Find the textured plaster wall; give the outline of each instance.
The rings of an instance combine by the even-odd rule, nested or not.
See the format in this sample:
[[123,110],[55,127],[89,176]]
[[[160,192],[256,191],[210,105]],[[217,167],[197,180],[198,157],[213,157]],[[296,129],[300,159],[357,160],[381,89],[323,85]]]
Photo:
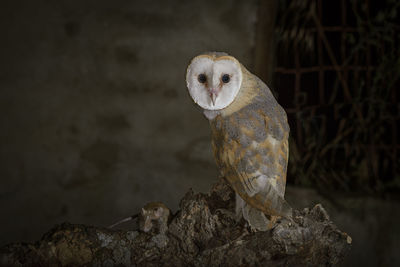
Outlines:
[[214,1],[210,0],[184,1],[105,1],[42,1],[36,1],[10,1],[2,4],[0,15],[0,200],[1,219],[0,246],[6,242],[37,239],[54,224],[66,221],[99,225],[107,225],[120,218],[132,214],[148,201],[160,200],[175,208],[183,194],[191,187],[198,191],[206,190],[218,175],[211,154],[208,123],[192,103],[186,91],[184,79],[185,68],[191,58],[202,51],[217,50],[229,52],[252,70],[257,1]]

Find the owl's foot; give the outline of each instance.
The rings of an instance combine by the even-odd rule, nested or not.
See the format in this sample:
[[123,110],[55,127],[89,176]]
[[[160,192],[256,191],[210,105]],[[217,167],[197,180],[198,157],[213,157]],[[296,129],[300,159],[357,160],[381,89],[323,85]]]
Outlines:
[[228,216],[234,218],[236,218],[237,217],[235,213],[231,211],[224,209],[217,209],[216,208],[215,213],[217,213]]
[[249,231],[253,233],[261,231],[267,231],[272,229],[275,228],[281,217],[279,216],[271,216],[268,218],[264,214],[263,218],[263,222],[262,223],[258,222],[259,223],[249,222],[246,219],[246,226],[249,230]]
[[270,216],[270,218],[269,222],[267,226],[268,229],[270,229],[274,228],[277,224],[277,223],[280,219],[282,217],[278,216]]

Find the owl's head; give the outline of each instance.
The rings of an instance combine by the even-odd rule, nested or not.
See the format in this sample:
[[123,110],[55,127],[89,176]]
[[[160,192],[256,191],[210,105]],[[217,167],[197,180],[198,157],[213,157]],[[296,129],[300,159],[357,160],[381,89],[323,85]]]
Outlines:
[[195,103],[205,110],[218,110],[223,109],[231,104],[237,95],[240,89],[242,81],[242,72],[240,63],[233,57],[223,54],[215,53],[210,55],[209,54],[199,55],[192,60],[187,69],[186,80],[189,93]]

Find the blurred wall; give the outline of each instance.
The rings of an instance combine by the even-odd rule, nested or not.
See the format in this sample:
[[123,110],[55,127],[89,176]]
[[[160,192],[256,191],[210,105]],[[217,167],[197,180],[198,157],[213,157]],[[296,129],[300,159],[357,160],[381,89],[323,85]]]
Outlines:
[[257,1],[199,1],[125,1],[121,0],[73,1],[41,1],[11,1],[2,4],[0,20],[1,37],[0,50],[0,198],[1,220],[0,245],[13,241],[28,241],[37,239],[54,224],[66,221],[104,226],[138,211],[146,202],[159,200],[176,209],[179,200],[190,187],[204,192],[218,176],[211,154],[208,122],[194,106],[186,91],[184,75],[189,60],[200,52],[213,50],[229,52],[252,70],[257,11]]

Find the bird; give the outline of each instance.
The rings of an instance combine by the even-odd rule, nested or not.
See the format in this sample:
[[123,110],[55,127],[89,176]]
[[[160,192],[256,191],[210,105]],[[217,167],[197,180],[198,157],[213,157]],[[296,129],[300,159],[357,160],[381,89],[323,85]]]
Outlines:
[[289,147],[288,140],[290,130],[285,110],[279,105],[267,85],[255,75],[251,73],[235,58],[224,52],[205,52],[193,58],[188,65],[186,72],[186,83],[189,94],[193,101],[202,110],[204,115],[209,121],[211,129],[211,141],[214,157],[218,168],[235,192],[236,200],[235,207],[237,218],[245,218],[253,231],[267,231],[275,226],[278,218],[283,217],[288,218],[292,217],[292,208],[284,198]]

